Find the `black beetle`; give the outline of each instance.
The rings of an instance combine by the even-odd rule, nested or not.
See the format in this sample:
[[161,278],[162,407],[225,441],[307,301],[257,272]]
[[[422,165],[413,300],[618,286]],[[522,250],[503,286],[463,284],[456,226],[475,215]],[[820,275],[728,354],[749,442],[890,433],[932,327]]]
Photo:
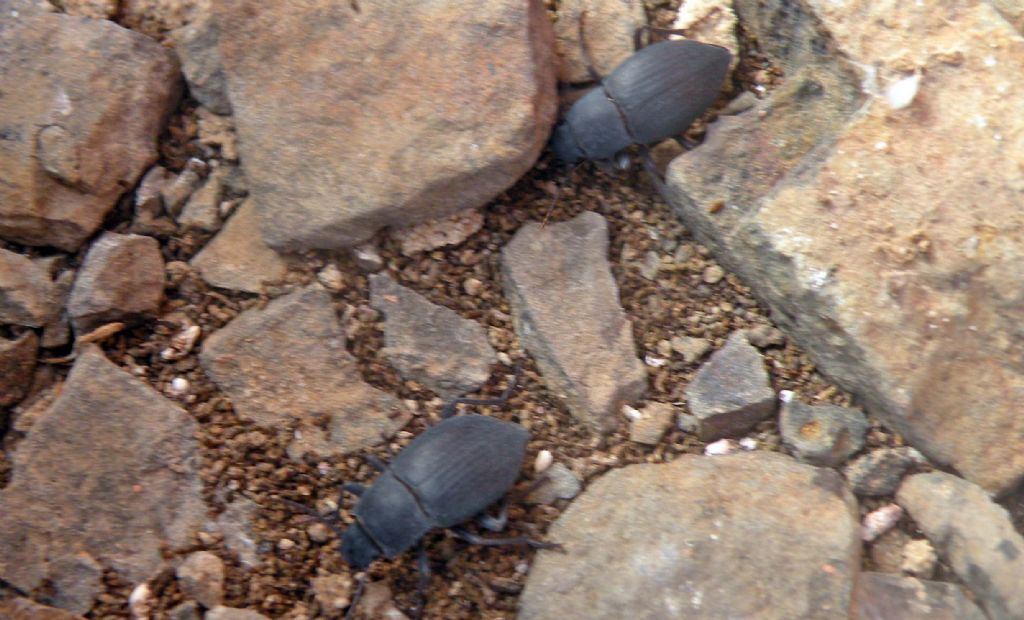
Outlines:
[[641,48],[641,35],[644,30],[663,33],[677,32],[648,26],[637,29],[635,37],[635,52],[603,79],[594,69],[584,41],[581,16],[580,41],[588,71],[599,85],[576,102],[556,129],[550,141],[556,158],[569,163],[585,160],[617,160],[624,149],[635,144],[643,146],[682,134],[715,101],[725,81],[731,60],[731,53],[723,47],[690,40],[664,40]]
[[[504,405],[517,385],[521,369],[517,366],[514,378],[504,392],[496,399],[455,398],[441,412],[442,421],[416,437],[388,465],[373,457],[366,460],[382,473],[369,488],[348,483],[342,488],[361,497],[353,512],[356,521],[341,533],[336,527],[337,517],[316,517],[333,527],[342,537],[341,554],[354,570],[364,570],[377,557],[394,557],[415,546],[428,531],[435,528],[450,528],[457,537],[474,544],[487,545],[519,544],[539,548],[558,547],[557,543],[536,541],[526,537],[486,538],[457,527],[477,516],[485,528],[497,531],[505,526],[507,503],[497,518],[484,515],[484,509],[503,497],[516,481],[526,452],[529,434],[523,426],[482,415],[472,414],[454,417],[457,404],[486,405]],[[421,546],[419,564],[421,576],[417,617],[422,610],[423,590],[428,566]],[[361,579],[347,616],[354,610],[364,584]],[[307,507],[285,500],[292,505],[315,516]]]

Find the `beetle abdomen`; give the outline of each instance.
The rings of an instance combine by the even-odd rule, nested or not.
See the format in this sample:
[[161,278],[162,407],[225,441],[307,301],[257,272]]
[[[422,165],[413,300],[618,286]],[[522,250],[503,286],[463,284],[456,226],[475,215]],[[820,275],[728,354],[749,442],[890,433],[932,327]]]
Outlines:
[[433,520],[436,527],[450,527],[467,521],[501,498],[515,482],[524,458],[529,435],[523,426],[480,415],[465,415],[447,419],[420,435],[395,458],[389,469],[415,492],[420,505]]
[[637,143],[648,144],[682,133],[715,101],[727,76],[731,55],[725,48],[690,40],[670,40],[656,43],[641,49],[621,63],[603,82],[603,86],[620,107],[633,137]]
[[425,514],[416,498],[402,481],[398,480],[390,470],[386,470],[362,496],[354,512],[363,528],[387,556],[392,557],[401,553],[416,544],[425,533],[437,525],[429,515]]

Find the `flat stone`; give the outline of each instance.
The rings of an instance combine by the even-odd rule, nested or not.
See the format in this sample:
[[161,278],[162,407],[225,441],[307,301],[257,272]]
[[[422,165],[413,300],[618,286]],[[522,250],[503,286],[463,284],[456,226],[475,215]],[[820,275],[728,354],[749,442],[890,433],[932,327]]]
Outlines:
[[402,377],[422,384],[435,392],[443,399],[448,400],[475,390],[489,379],[491,365],[497,362],[496,354],[488,342],[485,328],[474,321],[462,317],[450,309],[433,303],[415,291],[399,285],[386,274],[370,275],[371,305],[385,315],[384,331],[385,343],[382,353],[394,366]]
[[5,27],[0,34],[0,57],[6,59],[0,72],[0,89],[4,94],[4,105],[0,107],[0,129],[5,147],[0,153],[3,181],[0,185],[0,237],[31,245],[50,245],[72,252],[94,233],[117,200],[157,158],[157,138],[180,93],[180,79],[173,55],[152,39],[108,21],[42,13],[33,15],[19,14],[18,18],[5,16]]
[[631,323],[620,306],[618,291],[607,260],[608,246],[607,221],[595,212],[585,212],[570,221],[543,226],[535,222],[524,224],[502,251],[502,270],[505,295],[509,299],[514,327],[524,347],[533,355],[549,389],[564,402],[573,415],[596,430],[606,432],[614,427],[623,404],[642,397],[646,389],[646,371],[636,352]]
[[922,463],[923,459],[913,448],[904,447],[900,448],[882,448],[868,453],[854,460],[845,468],[844,473],[853,492],[858,495],[872,497],[892,495],[896,491],[905,473],[916,465]]
[[420,253],[447,246],[456,245],[463,242],[470,236],[480,230],[485,222],[483,216],[479,209],[468,209],[440,219],[424,222],[416,225],[403,228],[397,228],[391,231],[391,236],[399,242],[402,254],[410,257]]
[[863,447],[869,424],[865,415],[856,409],[831,405],[811,405],[797,401],[790,392],[781,405],[779,427],[784,443],[791,448],[798,459],[814,465],[832,467],[840,464]]
[[753,428],[758,422],[771,416],[776,409],[776,396],[771,387],[761,354],[749,344],[743,332],[735,332],[728,339],[725,345],[717,351],[700,368],[686,391],[690,411],[699,421],[698,435],[704,441],[740,436]]
[[1015,530],[1009,514],[979,486],[950,474],[931,472],[908,477],[899,488],[896,499],[907,511],[935,547],[941,557],[976,596],[991,620],[1019,619],[1024,608],[1024,591],[1019,587],[1024,581],[1024,538]]
[[189,263],[202,274],[203,279],[214,286],[247,292],[260,292],[266,284],[282,280],[287,271],[287,264],[277,253],[266,245],[261,236],[258,216],[253,203],[247,199],[235,212],[220,231]]
[[[31,331],[27,331],[15,339],[11,340],[0,337],[0,408],[12,406],[20,401],[27,393],[31,384],[38,352],[39,340],[35,333]],[[4,417],[0,415],[0,423]]]
[[54,319],[58,311],[54,303],[55,292],[53,283],[46,269],[41,265],[18,253],[0,249],[0,323],[4,323],[32,327],[43,327]]
[[558,4],[558,19],[555,23],[556,49],[559,55],[558,78],[560,82],[577,83],[592,81],[583,56],[583,47],[580,41],[581,23],[586,46],[594,63],[593,68],[602,76],[607,76],[624,60],[634,53],[634,31],[647,23],[643,2],[639,0],[567,0]]
[[528,502],[538,504],[553,504],[558,500],[570,500],[576,497],[582,488],[582,481],[567,467],[561,463],[554,463],[542,474],[544,481],[531,491],[527,498]]
[[224,594],[224,564],[221,559],[214,554],[207,551],[198,551],[188,555],[175,571],[178,583],[185,596],[195,600],[205,607],[211,608],[221,604]]
[[864,572],[858,578],[850,620],[987,620],[986,616],[965,594],[962,588],[955,584],[920,580],[913,578],[870,572]]
[[204,620],[269,620],[267,617],[253,610],[220,606],[216,606],[205,613]]
[[701,359],[711,348],[711,344],[707,339],[684,336],[671,338],[670,344],[673,351],[680,354],[686,364],[692,364]]
[[11,598],[0,601],[0,617],[9,620],[84,620],[83,616],[60,609],[46,606],[25,598]]
[[165,284],[164,264],[158,242],[152,237],[131,234],[125,235],[107,232],[92,244],[76,277],[67,306],[72,325],[79,335],[103,324],[116,321],[129,321],[141,316],[152,316],[158,312]]
[[262,219],[264,238],[278,250],[349,247],[364,241],[381,227],[410,225],[482,205],[517,181],[533,164],[549,137],[556,113],[553,37],[546,9],[540,0],[478,3],[424,3],[413,0],[361,3],[357,11],[349,2],[268,5],[260,0],[213,3],[220,53],[238,132],[242,163]]
[[229,396],[239,416],[267,427],[295,426],[295,437],[288,447],[289,455],[296,460],[308,451],[325,456],[347,453],[377,444],[401,428],[408,419],[408,412],[396,398],[365,383],[361,378],[354,359],[346,349],[346,341],[328,293],[317,284],[271,301],[265,308],[247,310],[205,340],[199,357],[202,367],[216,384]]
[[638,411],[642,416],[630,422],[630,441],[648,445],[656,445],[665,433],[672,425],[675,419],[675,409],[670,403],[652,402]]
[[633,465],[613,470],[591,483],[550,528],[547,539],[561,543],[566,551],[539,550],[520,600],[519,619],[558,618],[568,620],[695,618],[699,619],[746,618],[777,619],[808,618],[847,620],[854,580],[860,566],[860,544],[855,501],[836,472],[803,465],[785,456],[762,451],[710,458],[687,455],[665,465]]
[[[1024,132],[1024,84],[1007,77],[1024,74],[1023,36],[988,2],[958,8],[935,0],[889,6],[864,0],[836,3],[813,0],[796,11],[788,1],[737,0],[735,8],[747,29],[786,78],[751,111],[713,123],[702,146],[674,160],[668,175],[669,198],[689,229],[770,308],[778,325],[810,354],[819,368],[937,465],[953,468],[992,492],[1015,489],[1024,475],[1024,452],[1004,438],[1024,434],[1019,397],[1024,387],[1024,341],[1014,336],[1024,320],[1024,292],[1015,286],[1024,249],[1014,231],[1024,226],[1023,142],[1012,137]],[[712,214],[707,206],[720,202],[727,207]]]
[[33,424],[13,455],[13,472],[10,483],[0,494],[0,578],[28,592],[48,581],[53,585],[55,602],[89,608],[92,602],[84,593],[101,591],[99,566],[115,570],[127,583],[139,583],[153,577],[164,564],[161,550],[186,545],[206,514],[198,474],[198,447],[193,437],[197,426],[186,412],[107,360],[96,345],[84,345],[56,400]]

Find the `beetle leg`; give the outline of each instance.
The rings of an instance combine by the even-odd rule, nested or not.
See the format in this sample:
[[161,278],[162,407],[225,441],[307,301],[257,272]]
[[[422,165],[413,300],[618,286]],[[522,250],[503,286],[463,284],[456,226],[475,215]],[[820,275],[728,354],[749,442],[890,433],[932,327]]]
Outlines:
[[651,155],[649,148],[642,144],[640,147],[644,167],[647,171],[659,194],[667,200],[667,186],[664,178],[658,169]]
[[357,586],[343,620],[351,620],[354,616],[355,610],[364,590],[367,577],[366,572],[358,574],[357,579]]
[[374,455],[370,454],[365,456],[365,461],[372,467],[380,472],[384,472],[387,468],[387,464],[382,460]]
[[518,386],[518,383],[522,373],[522,362],[520,361],[514,366],[514,377],[501,395],[493,399],[475,399],[463,397],[457,397],[446,404],[442,409],[439,416],[443,419],[451,417],[455,412],[458,404],[479,405],[488,405],[501,406],[506,404],[509,398]]
[[[348,492],[354,494],[352,495],[360,496],[364,493],[366,489],[365,485],[358,483],[344,483],[341,488],[342,492]],[[339,495],[338,505],[341,505],[341,498]]]
[[504,530],[507,524],[508,517],[509,495],[502,503],[501,507],[497,516],[493,516],[483,513],[477,517],[477,522],[484,528],[492,532],[500,532]]
[[424,612],[426,601],[426,592],[429,587],[429,583],[431,572],[426,549],[424,545],[420,544],[418,548],[418,555],[417,559],[418,573],[416,600],[416,608],[414,614],[414,619],[419,620]]
[[600,84],[603,79],[599,72],[594,68],[594,61],[588,45],[585,40],[584,35],[584,21],[586,10],[580,13],[578,33],[583,62],[592,80]]
[[536,549],[540,549],[561,548],[561,544],[551,542],[539,541],[522,536],[503,538],[486,538],[468,531],[460,527],[450,528],[455,536],[469,543],[485,546],[526,545]]
[[646,31],[652,33],[656,33],[665,35],[669,35],[673,34],[682,36],[686,36],[684,30],[662,28],[648,25],[644,25],[637,28],[634,34],[634,44],[635,50],[639,50],[643,47],[642,42],[642,32]]

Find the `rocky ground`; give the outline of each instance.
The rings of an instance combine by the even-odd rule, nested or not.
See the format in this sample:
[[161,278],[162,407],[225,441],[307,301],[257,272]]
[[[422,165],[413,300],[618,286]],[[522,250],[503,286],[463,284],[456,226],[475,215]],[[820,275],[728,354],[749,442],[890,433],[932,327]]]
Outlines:
[[[495,397],[524,369],[508,405],[475,410],[524,425],[531,433],[507,532],[561,542],[565,551],[471,546],[438,529],[423,539],[431,570],[425,618],[677,617],[854,618],[1022,618],[1019,500],[1009,490],[1016,464],[969,456],[976,435],[901,412],[900,379],[919,387],[906,347],[948,351],[909,328],[883,339],[844,309],[863,310],[870,270],[849,239],[791,249],[792,224],[770,209],[819,182],[853,202],[864,201],[837,163],[815,169],[812,148],[870,95],[845,82],[848,66],[777,49],[779,22],[795,42],[820,36],[834,17],[810,3],[783,20],[768,20],[745,5],[707,3],[562,2],[526,15],[511,2],[466,20],[535,25],[496,33],[491,68],[500,83],[452,87],[444,55],[417,69],[424,84],[437,79],[449,126],[431,126],[433,116],[377,75],[421,61],[402,46],[378,50],[373,8],[354,1],[342,9],[365,18],[366,40],[345,40],[350,54],[367,54],[356,86],[391,97],[360,100],[380,114],[340,133],[319,114],[349,114],[329,88],[296,94],[273,84],[307,68],[301,56],[280,56],[312,17],[300,12],[253,23],[242,2],[43,2],[0,0],[9,27],[0,31],[0,50],[7,59],[0,86],[14,104],[0,111],[0,129],[10,142],[0,203],[0,513],[0,617],[341,618],[357,578],[343,562],[336,534],[294,504],[351,522],[356,497],[338,492],[343,482],[373,483],[370,455],[387,460],[434,423],[446,399],[463,393]],[[664,26],[681,25],[735,50],[736,64],[704,145],[670,166],[669,204],[640,169],[608,175],[587,164],[569,170],[541,151],[555,116],[554,55],[536,22],[555,16],[559,52],[573,56],[577,16],[584,13],[601,66],[629,53],[628,34],[641,19]],[[913,256],[892,245],[906,292],[898,309],[956,325],[953,303],[915,281],[919,261],[928,282],[940,282],[942,232],[907,234]],[[416,554],[374,562],[358,615],[399,619],[416,607]],[[971,6],[942,10],[1009,40],[1020,13]],[[910,121],[896,114],[916,97],[887,92],[888,117],[852,116],[866,135]],[[834,251],[833,288],[786,280],[788,265],[811,268]],[[768,187],[788,173],[788,190],[773,192],[761,221],[748,217],[752,178]],[[504,94],[473,141],[451,138],[496,91]],[[1008,368],[1016,351],[1000,320],[973,306],[970,320],[993,329]],[[867,173],[877,202],[904,190],[879,165]],[[891,133],[886,141],[848,138],[843,148],[906,152]],[[824,376],[791,334],[798,334],[849,393]],[[835,27],[837,41],[797,48],[825,55],[851,35]],[[579,62],[556,65],[561,81],[581,80]],[[957,334],[945,332],[968,362],[980,359]],[[337,34],[327,19],[309,58]],[[959,372],[954,365],[929,374],[924,389]],[[879,342],[891,342],[891,367],[877,365]],[[433,24],[437,15],[409,13],[406,24]],[[720,138],[742,124],[756,139]],[[997,259],[1012,260],[1011,242],[999,240]],[[338,190],[335,170],[359,170]],[[865,386],[879,367],[896,378]],[[708,127],[702,120],[687,137],[701,142]],[[771,124],[781,109],[793,112],[781,129]],[[504,92],[502,85],[523,74],[534,77]],[[949,402],[945,391],[928,402],[939,411]],[[176,87],[179,62],[187,81],[180,99]],[[1001,421],[999,403],[979,414]],[[1011,425],[1003,443],[1020,444]],[[662,144],[660,162],[677,152]]]

